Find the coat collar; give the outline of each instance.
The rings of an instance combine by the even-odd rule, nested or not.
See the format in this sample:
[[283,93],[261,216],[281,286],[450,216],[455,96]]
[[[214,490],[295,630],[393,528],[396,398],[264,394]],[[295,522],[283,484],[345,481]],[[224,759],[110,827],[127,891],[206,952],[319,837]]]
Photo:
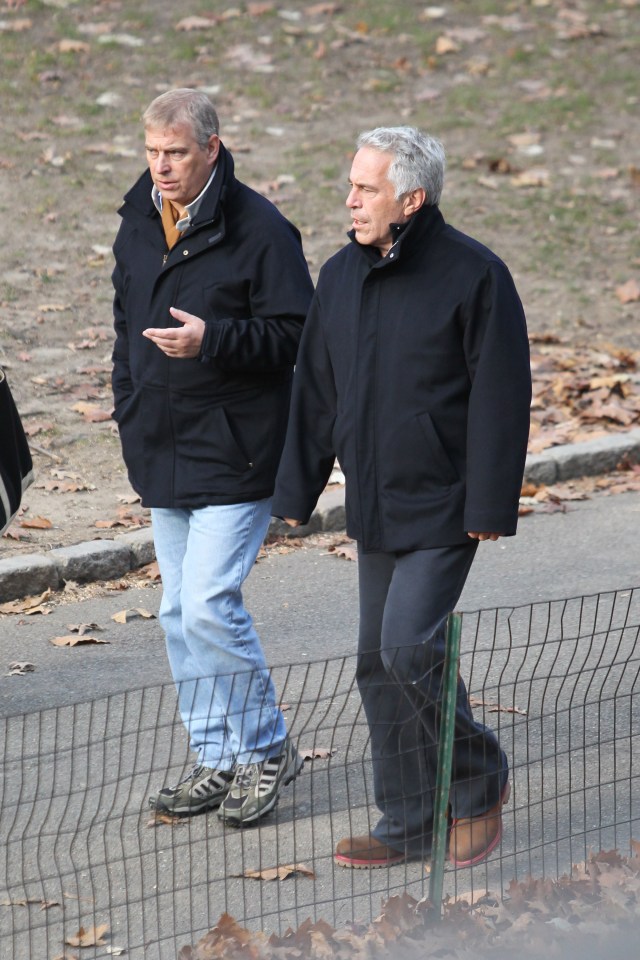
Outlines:
[[446,225],[438,205],[422,206],[406,223],[390,225],[394,243],[386,255],[383,258],[375,247],[359,244],[355,238],[355,230],[349,231],[347,235],[360,252],[376,266],[383,267],[394,263],[418,250],[422,250],[425,244]]

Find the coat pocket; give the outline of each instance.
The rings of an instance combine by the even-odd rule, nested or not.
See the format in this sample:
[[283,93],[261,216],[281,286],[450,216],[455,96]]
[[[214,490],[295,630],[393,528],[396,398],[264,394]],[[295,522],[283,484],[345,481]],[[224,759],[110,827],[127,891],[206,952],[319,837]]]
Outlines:
[[417,419],[427,446],[432,468],[431,472],[444,484],[453,484],[459,480],[458,474],[439,436],[431,415],[426,412],[417,415]]
[[252,469],[253,462],[232,428],[228,414],[222,405],[214,405],[206,398],[174,398],[172,405],[173,426],[177,457],[177,465],[186,471],[186,477],[192,477],[198,487],[203,482],[208,482],[218,477],[234,475]]

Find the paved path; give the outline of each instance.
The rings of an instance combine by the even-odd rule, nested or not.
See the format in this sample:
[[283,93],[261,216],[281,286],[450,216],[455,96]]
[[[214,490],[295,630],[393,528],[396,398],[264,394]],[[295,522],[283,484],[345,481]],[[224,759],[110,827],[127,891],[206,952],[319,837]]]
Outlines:
[[[117,577],[150,561],[155,556],[150,530],[146,529],[110,539],[101,539],[52,550],[45,554],[14,554],[0,543],[0,602],[44,591],[48,588],[57,589],[67,580],[86,582]],[[613,470],[624,457],[640,459],[640,427],[627,432],[615,434],[582,443],[555,447],[527,458],[525,479],[536,484],[551,484],[580,476],[596,475]],[[273,521],[271,530],[276,533],[299,536],[322,530],[328,531],[343,529],[345,524],[344,488],[334,486],[323,494],[308,526],[293,531],[280,521]]]

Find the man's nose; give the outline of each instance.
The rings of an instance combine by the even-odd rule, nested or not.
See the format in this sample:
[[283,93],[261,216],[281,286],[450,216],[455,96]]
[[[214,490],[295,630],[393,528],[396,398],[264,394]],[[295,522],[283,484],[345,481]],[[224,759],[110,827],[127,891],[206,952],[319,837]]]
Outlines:
[[346,200],[346,204],[349,208],[353,208],[360,205],[360,201],[356,191],[354,188],[351,188],[348,195]]
[[155,162],[157,172],[161,172],[166,171],[170,168],[170,164],[168,154],[162,151],[160,151],[157,158]]

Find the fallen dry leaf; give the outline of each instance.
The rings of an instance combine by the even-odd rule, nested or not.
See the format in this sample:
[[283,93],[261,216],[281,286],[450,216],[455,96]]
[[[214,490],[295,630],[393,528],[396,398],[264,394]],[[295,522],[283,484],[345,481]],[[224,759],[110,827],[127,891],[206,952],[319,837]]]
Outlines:
[[487,708],[488,713],[502,712],[522,715],[527,716],[527,711],[521,708],[508,706],[504,706],[498,703],[482,700],[473,696],[469,696],[469,704],[472,706],[482,706]]
[[329,546],[328,552],[333,553],[337,556],[352,561],[357,561],[357,545],[355,541],[345,541],[345,542]]
[[35,613],[40,613],[47,614],[52,611],[44,609],[42,605],[52,597],[52,589],[48,589],[38,596],[31,596],[20,600],[10,601],[0,605],[0,613],[12,614],[21,613],[28,615]]
[[71,409],[81,414],[86,422],[103,422],[111,420],[111,412],[100,408],[94,405],[82,401],[73,405]]
[[77,645],[90,644],[108,644],[109,641],[86,634],[80,635],[81,634],[68,635],[55,637],[50,640],[51,643],[59,647],[65,647],[63,646],[73,647]]
[[147,827],[157,827],[164,824],[173,826],[184,825],[188,822],[188,818],[177,816],[172,816],[159,812],[155,812],[147,822]]
[[102,529],[111,529],[115,527],[123,527],[127,528],[148,526],[150,521],[146,516],[127,514],[123,514],[116,518],[111,520],[101,520],[95,521],[95,527]]
[[247,4],[247,12],[250,17],[258,17],[264,15],[273,11],[275,4],[270,2],[251,2]]
[[150,619],[155,618],[155,615],[143,608],[136,608],[132,609],[124,610],[112,615],[111,619],[118,623],[125,624],[131,620],[139,618]]
[[84,53],[90,51],[90,46],[87,42],[71,39],[62,39],[55,45],[55,49],[62,53]]
[[9,20],[10,21],[4,20],[0,21],[0,33],[5,32],[23,32],[32,28],[33,23],[30,19],[22,18],[23,19]]
[[52,421],[26,421],[24,425],[25,432],[29,438],[35,436],[42,432],[46,432],[55,428],[55,423]]
[[623,304],[640,300],[640,287],[635,279],[630,279],[624,284],[616,288],[616,295]]
[[152,562],[142,567],[136,572],[138,577],[155,582],[160,581],[161,577],[157,561],[152,561]]
[[85,623],[77,625],[71,624],[66,625],[71,633],[77,633],[82,636],[92,631],[101,631],[103,628],[96,623]]
[[452,53],[460,52],[460,45],[453,40],[450,36],[444,35],[436,39],[435,51],[437,55],[446,55]]
[[45,303],[38,305],[37,310],[42,313],[53,312],[63,312],[71,309],[71,304]]
[[298,875],[315,878],[315,872],[304,864],[290,864],[271,868],[264,868],[259,870],[247,869],[240,875],[233,875],[251,879],[255,879],[268,881],[277,880],[283,880],[293,876]]
[[32,904],[38,904],[42,910],[50,909],[49,908],[60,905],[58,901],[47,901],[37,897],[35,898],[28,898],[13,900],[8,899],[0,901],[0,906],[22,906],[26,907]]
[[336,749],[320,748],[314,748],[302,750],[300,752],[301,757],[305,760],[324,759],[329,759],[336,753]]
[[92,927],[86,930],[82,926],[75,935],[69,937],[65,940],[65,944],[74,947],[106,946],[106,942],[103,938],[105,933],[109,930],[107,923],[96,927]]
[[52,522],[48,519],[43,517],[36,517],[32,518],[28,518],[20,520],[20,526],[27,529],[51,529],[53,526]]
[[332,15],[340,11],[342,8],[341,4],[332,2],[325,2],[313,4],[305,8],[305,12],[310,16]]
[[209,29],[213,28],[217,21],[217,17],[206,17],[193,15],[184,18],[175,25],[175,30],[188,32],[196,30]]
[[5,676],[22,676],[35,671],[35,664],[28,662],[13,662],[9,664],[9,673]]
[[550,175],[548,170],[544,168],[533,168],[524,171],[511,178],[511,184],[517,188],[540,187],[548,186],[550,181]]
[[139,494],[131,493],[125,494],[119,494],[116,498],[118,502],[128,505],[133,505],[133,504],[141,502],[141,498]]

